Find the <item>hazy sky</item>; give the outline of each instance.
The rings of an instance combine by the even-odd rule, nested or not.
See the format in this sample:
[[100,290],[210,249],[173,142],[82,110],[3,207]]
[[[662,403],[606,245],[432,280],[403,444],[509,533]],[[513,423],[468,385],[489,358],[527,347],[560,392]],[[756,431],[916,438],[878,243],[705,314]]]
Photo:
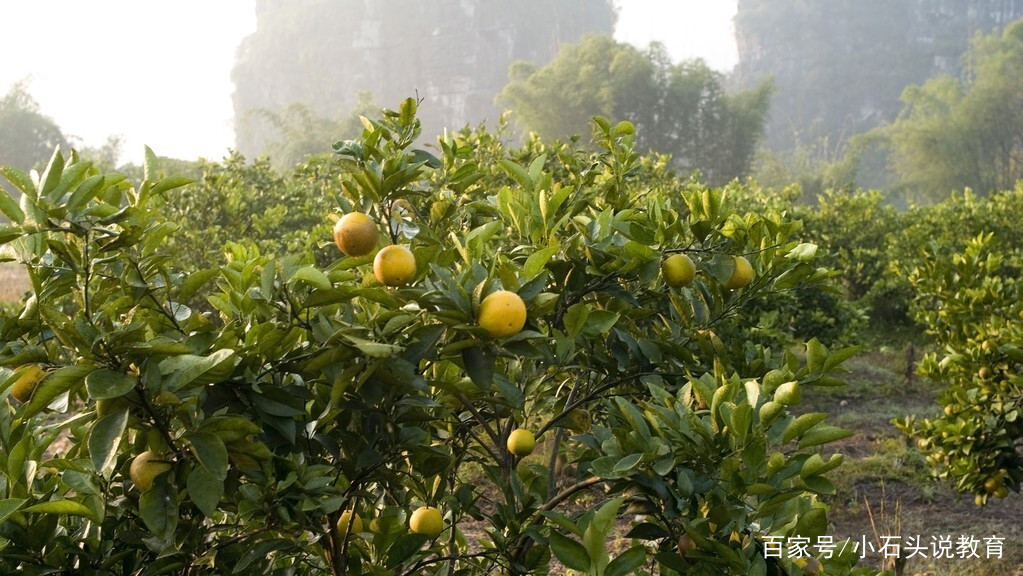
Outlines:
[[[0,94],[5,94],[12,83],[29,77],[29,88],[44,113],[54,119],[65,133],[88,145],[100,146],[111,133],[124,137],[123,160],[139,162],[146,143],[159,154],[171,157],[220,159],[234,143],[231,72],[236,45],[256,27],[253,0],[177,0],[173,1],[97,0],[86,2],[70,0],[1,0],[0,5],[0,55]],[[614,0],[620,9],[617,38],[644,47],[653,40],[663,42],[675,60],[702,57],[715,69],[727,71],[738,61],[731,27],[737,0]]]

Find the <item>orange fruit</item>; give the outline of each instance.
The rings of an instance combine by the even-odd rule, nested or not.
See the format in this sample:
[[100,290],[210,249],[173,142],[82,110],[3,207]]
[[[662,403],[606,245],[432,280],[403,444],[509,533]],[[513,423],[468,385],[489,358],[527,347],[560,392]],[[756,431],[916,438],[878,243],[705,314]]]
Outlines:
[[481,303],[478,316],[478,323],[489,335],[496,338],[511,336],[521,331],[525,324],[527,313],[523,300],[514,292],[503,290],[488,295]]
[[371,253],[376,247],[378,238],[378,229],[375,222],[366,214],[359,212],[351,212],[340,218],[334,226],[333,233],[335,243],[345,255],[355,257],[364,256]]
[[373,266],[374,274],[378,281],[387,286],[402,286],[408,284],[416,275],[416,261],[412,252],[406,247],[398,245],[389,245],[379,251],[375,257]]

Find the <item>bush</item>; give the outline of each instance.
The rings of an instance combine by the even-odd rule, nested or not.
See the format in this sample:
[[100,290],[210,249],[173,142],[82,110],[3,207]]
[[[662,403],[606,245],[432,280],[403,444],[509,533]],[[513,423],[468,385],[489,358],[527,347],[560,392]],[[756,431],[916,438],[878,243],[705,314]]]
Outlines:
[[[823,475],[842,461],[817,452],[848,433],[825,424],[826,414],[794,414],[802,387],[839,384],[834,374],[854,350],[830,351],[815,339],[805,344],[804,359],[757,344],[755,323],[743,319],[757,298],[823,282],[812,245],[795,240],[798,224],[779,214],[736,213],[717,190],[673,183],[635,153],[631,126],[596,120],[594,153],[534,142],[524,152],[506,153],[493,135],[469,130],[440,139],[438,156],[410,148],[419,135],[415,100],[368,123],[360,139],[336,143],[337,164],[323,160],[302,177],[319,194],[294,215],[311,214],[329,197],[341,211],[361,210],[380,224],[381,243],[410,245],[418,264],[414,280],[407,287],[383,287],[371,273],[372,254],[317,263],[310,247],[329,240],[330,218],[289,222],[297,248],[281,256],[231,223],[205,238],[229,254],[226,263],[207,266],[195,226],[265,176],[265,193],[252,201],[272,203],[281,180],[263,167],[227,168],[219,181],[230,192],[218,198],[181,190],[184,179],[155,180],[152,155],[139,187],[58,152],[37,182],[10,168],[2,172],[24,195],[21,207],[0,195],[0,210],[14,222],[1,233],[2,255],[26,267],[35,290],[22,308],[0,318],[0,391],[10,399],[0,411],[0,567],[6,572],[331,574],[546,574],[553,557],[572,569],[590,573],[800,574],[797,559],[765,557],[765,535],[814,537],[827,531],[827,508],[815,498],[834,489]],[[500,289],[517,293],[529,311],[524,331],[493,339],[478,325],[481,299]],[[689,286],[669,289],[658,277],[663,255],[682,252],[694,258],[700,271]],[[616,525],[628,521],[626,501],[650,510],[646,520],[631,527],[629,549],[612,557],[605,543]],[[510,454],[505,441],[517,427],[534,431],[545,452],[522,458]],[[746,255],[755,273],[750,285],[728,290],[737,255]],[[409,528],[411,512],[426,505],[442,511],[442,532],[435,538],[431,519]],[[823,560],[830,574],[848,573],[855,556]],[[686,535],[695,548],[681,558],[677,544]],[[203,310],[184,304],[205,293]]]

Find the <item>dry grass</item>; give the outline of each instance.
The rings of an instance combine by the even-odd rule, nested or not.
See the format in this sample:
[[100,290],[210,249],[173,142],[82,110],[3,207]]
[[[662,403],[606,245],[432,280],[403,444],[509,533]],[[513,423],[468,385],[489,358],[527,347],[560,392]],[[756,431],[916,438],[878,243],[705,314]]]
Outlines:
[[0,263],[0,303],[10,303],[20,301],[23,295],[30,287],[27,275],[23,269],[15,264],[7,263]]

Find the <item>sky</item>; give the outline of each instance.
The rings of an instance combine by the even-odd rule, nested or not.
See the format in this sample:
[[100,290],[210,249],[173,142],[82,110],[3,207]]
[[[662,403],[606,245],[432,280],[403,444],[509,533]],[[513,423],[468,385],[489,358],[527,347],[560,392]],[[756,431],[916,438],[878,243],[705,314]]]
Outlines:
[[[0,95],[6,94],[12,84],[25,79],[42,112],[53,119],[78,145],[101,146],[112,134],[123,139],[122,161],[141,163],[144,144],[160,155],[188,159],[201,157],[218,160],[234,145],[231,72],[238,43],[255,29],[254,0],[94,0],[87,2],[71,0],[4,0],[0,2],[0,55]],[[728,72],[737,61],[732,24],[737,0],[614,0],[620,12],[616,38],[645,48],[652,40],[662,42],[675,61],[701,57],[713,68]]]

